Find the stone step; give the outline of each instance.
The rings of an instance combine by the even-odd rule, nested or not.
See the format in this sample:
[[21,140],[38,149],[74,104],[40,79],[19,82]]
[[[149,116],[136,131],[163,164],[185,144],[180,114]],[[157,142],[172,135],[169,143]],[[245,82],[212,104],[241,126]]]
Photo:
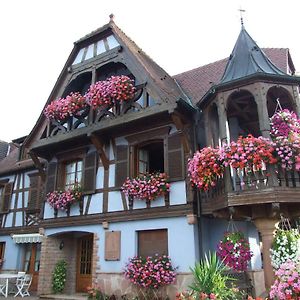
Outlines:
[[88,299],[88,295],[86,294],[71,294],[73,295],[67,294],[44,294],[46,295],[41,295],[38,297],[42,300],[86,300]]

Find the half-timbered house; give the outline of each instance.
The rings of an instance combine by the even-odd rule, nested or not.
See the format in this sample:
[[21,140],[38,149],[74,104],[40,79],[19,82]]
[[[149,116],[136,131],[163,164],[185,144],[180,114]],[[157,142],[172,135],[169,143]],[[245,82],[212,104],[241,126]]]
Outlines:
[[[230,215],[237,219],[237,226],[245,232],[254,255],[249,268],[254,284],[260,286],[265,274],[268,285],[271,278],[267,251],[263,252],[265,273],[262,268],[259,230],[265,247],[270,245],[270,232],[280,209],[297,213],[299,184],[284,178],[273,180],[273,186],[264,186],[265,180],[254,190],[245,191],[240,189],[238,184],[227,172],[223,182],[208,193],[199,193],[191,187],[187,173],[187,160],[195,150],[206,145],[216,145],[229,138],[234,139],[242,132],[269,135],[268,119],[274,108],[273,100],[280,97],[283,106],[299,110],[298,78],[292,76],[295,70],[288,49],[260,49],[243,27],[232,54],[229,58],[172,77],[160,67],[123,32],[111,19],[108,24],[77,41],[44,107],[55,99],[66,96],[72,92],[86,93],[91,84],[114,75],[125,75],[133,79],[136,90],[133,99],[116,107],[107,107],[100,110],[84,109],[81,113],[62,121],[49,121],[42,112],[29,135],[4,145],[6,152],[0,160],[1,225],[0,232],[0,255],[2,259],[2,270],[24,270],[34,275],[33,288],[40,294],[51,294],[51,274],[57,261],[64,258],[68,263],[65,293],[83,292],[94,281],[99,282],[106,293],[124,294],[130,290],[130,285],[122,273],[128,258],[137,255],[168,254],[177,268],[177,282],[167,290],[170,295],[187,287],[190,279],[190,268],[207,250],[214,250],[226,227]],[[168,174],[170,185],[170,192],[152,201],[133,200],[122,193],[120,188],[127,177],[134,177],[144,172],[164,172]],[[83,193],[82,201],[75,203],[66,211],[54,209],[44,200],[49,192],[66,189],[76,183],[80,183]]]

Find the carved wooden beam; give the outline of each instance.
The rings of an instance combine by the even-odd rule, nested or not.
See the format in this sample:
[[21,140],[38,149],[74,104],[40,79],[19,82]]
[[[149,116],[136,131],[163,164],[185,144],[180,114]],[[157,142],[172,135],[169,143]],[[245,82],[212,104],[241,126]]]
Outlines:
[[182,132],[182,141],[185,153],[189,153],[190,151],[191,150],[189,145],[187,133],[185,132],[185,128],[181,118],[178,114],[172,113],[171,116],[172,120],[176,127],[176,128]]
[[108,157],[107,157],[104,149],[104,145],[102,141],[100,140],[98,136],[94,134],[90,134],[89,136],[92,142],[96,148],[98,152],[105,170],[107,170],[109,167],[109,161]]
[[37,155],[34,152],[30,151],[29,150],[29,154],[34,164],[38,171],[39,175],[41,178],[44,183],[46,179],[46,174],[42,164],[39,159]]

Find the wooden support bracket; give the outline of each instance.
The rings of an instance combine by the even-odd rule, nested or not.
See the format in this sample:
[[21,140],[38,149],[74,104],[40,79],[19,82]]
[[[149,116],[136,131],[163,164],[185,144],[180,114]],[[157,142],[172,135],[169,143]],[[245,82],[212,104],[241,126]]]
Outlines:
[[104,145],[102,141],[100,140],[98,136],[94,134],[90,134],[89,136],[92,142],[96,148],[98,152],[105,170],[108,170],[109,166],[109,161],[108,157],[107,157],[104,149]]
[[46,179],[46,174],[42,164],[39,159],[37,155],[34,152],[30,151],[29,150],[29,154],[34,164],[38,171],[39,175],[41,178],[44,183]]

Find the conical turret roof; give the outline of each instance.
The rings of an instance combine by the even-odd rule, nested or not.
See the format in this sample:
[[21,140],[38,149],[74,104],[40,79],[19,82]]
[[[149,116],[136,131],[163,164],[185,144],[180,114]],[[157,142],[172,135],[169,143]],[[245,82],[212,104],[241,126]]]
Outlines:
[[224,83],[228,83],[257,73],[261,74],[264,73],[270,75],[288,75],[275,66],[267,57],[248,33],[243,25],[233,50],[228,61],[223,75],[220,81],[220,84]]

